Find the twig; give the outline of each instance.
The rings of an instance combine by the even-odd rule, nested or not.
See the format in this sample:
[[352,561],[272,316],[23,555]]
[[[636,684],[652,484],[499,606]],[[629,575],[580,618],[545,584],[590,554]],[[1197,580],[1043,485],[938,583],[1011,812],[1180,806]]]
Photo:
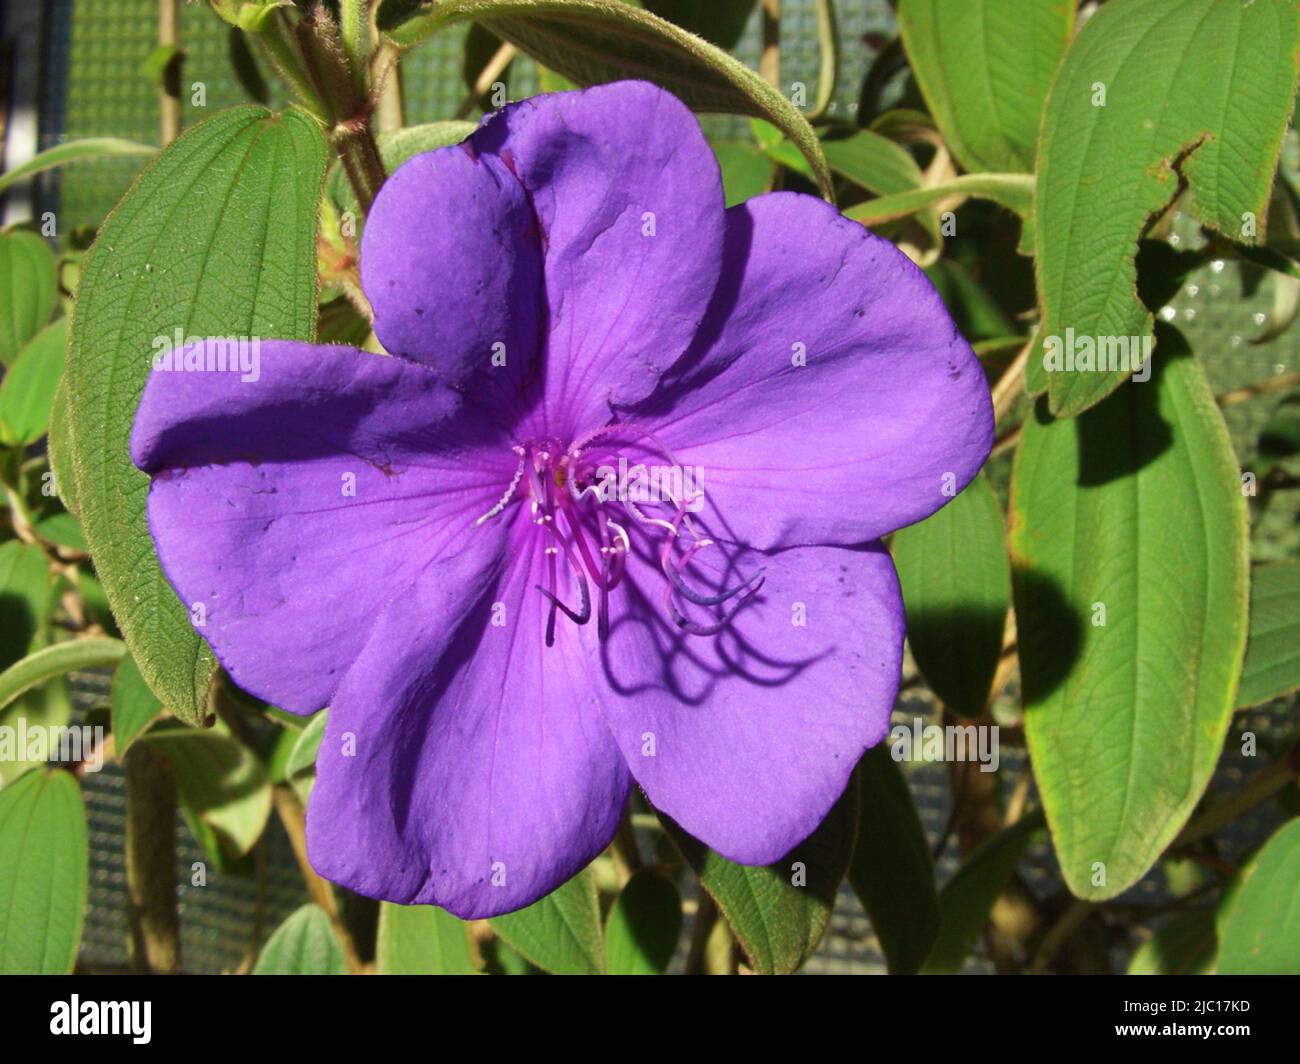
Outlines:
[[153,974],[177,974],[182,967],[176,883],[177,821],[178,802],[175,775],[167,761],[143,743],[132,748],[126,758],[126,815],[125,850],[129,905],[128,911],[130,930],[129,951],[132,967],[137,972]]
[[476,80],[470,92],[457,109],[455,119],[463,119],[467,117],[517,55],[517,49],[513,44],[506,42],[501,45],[483,68]]
[[350,932],[342,918],[330,884],[318,875],[312,867],[307,857],[305,830],[305,813],[292,789],[285,784],[275,784],[273,788],[273,800],[276,811],[285,829],[311,900],[326,913],[344,948],[349,973],[358,974],[363,969]]
[[1043,974],[1052,960],[1064,944],[1083,923],[1093,910],[1093,903],[1076,899],[1045,935],[1028,970],[1030,974]]
[[685,974],[707,974],[708,944],[714,927],[720,915],[717,905],[701,886],[695,915],[689,947],[684,969]]
[[1269,798],[1291,782],[1300,778],[1300,744],[1297,744],[1276,760],[1257,773],[1245,784],[1228,797],[1210,808],[1186,827],[1172,845],[1184,847],[1212,835],[1247,810]]
[[1217,401],[1221,407],[1231,406],[1264,395],[1300,386],[1300,372],[1279,375],[1239,388],[1230,390],[1218,396]]
[[760,74],[773,86],[780,89],[780,27],[781,5],[780,0],[762,0],[762,49],[759,68]]
[[161,144],[164,148],[179,136],[181,125],[180,74],[182,59],[179,49],[179,0],[159,0],[158,29],[158,44],[160,48],[170,48],[174,50],[174,54],[161,73],[160,108],[160,130]]

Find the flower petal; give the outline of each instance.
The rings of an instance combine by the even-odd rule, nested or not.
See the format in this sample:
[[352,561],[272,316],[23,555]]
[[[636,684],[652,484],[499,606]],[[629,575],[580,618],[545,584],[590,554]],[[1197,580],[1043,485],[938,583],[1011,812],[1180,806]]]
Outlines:
[[774,192],[729,209],[724,277],[696,345],[651,400],[629,413],[631,420],[649,424],[682,464],[702,467],[705,498],[736,540],[761,549],[801,544],[866,542],[924,518],[950,500],[975,475],[990,451],[993,435],[992,407],[985,375],[927,278],[897,248],[810,196]]
[[[513,476],[515,459],[505,441],[493,441],[456,415],[460,400],[429,371],[414,364],[346,348],[266,340],[261,345],[256,380],[227,371],[155,370],[147,383],[132,435],[132,459],[153,478],[148,500],[149,524],[164,573],[226,669],[245,690],[294,712],[310,713],[324,706],[364,644],[378,612],[437,561],[450,578],[502,550],[501,532],[487,525],[466,537],[476,518],[494,505]],[[198,344],[177,355],[178,367]]]
[[308,853],[319,873],[364,895],[405,903],[435,903],[466,919],[492,916],[531,904],[577,873],[611,841],[630,788],[630,776],[594,702],[589,668],[576,639],[559,639],[549,648],[544,645],[546,602],[534,587],[543,551],[526,545],[497,586],[486,572],[477,582],[457,588],[432,579],[418,582],[409,596],[386,609],[366,648],[332,702],[307,815]]
[[610,637],[601,654],[608,691],[601,706],[630,768],[652,803],[725,857],[744,864],[767,864],[779,858],[814,831],[841,793],[862,753],[885,736],[900,677],[904,609],[889,553],[878,543],[862,548],[804,547],[766,555],[728,556],[719,545],[700,550],[683,576],[701,592],[714,592],[765,567],[763,588],[717,637],[689,635],[666,620],[655,589],[663,577],[633,553],[627,574],[635,586],[613,593]]
[[541,254],[536,221],[522,188],[497,157],[476,155],[467,143],[412,157],[385,181],[368,215],[362,238],[360,269],[362,285],[375,313],[375,332],[387,351],[431,366],[448,380],[487,388],[490,408],[506,403],[506,421],[519,412],[519,400],[536,370],[544,320]]
[[470,140],[480,153],[497,155],[522,182],[541,228],[549,319],[546,389],[548,431],[569,437],[607,422],[610,404],[635,402],[651,392],[661,372],[687,350],[719,277],[725,205],[717,162],[690,111],[673,96],[646,82],[625,81],[574,92],[540,96],[510,106],[488,118]]

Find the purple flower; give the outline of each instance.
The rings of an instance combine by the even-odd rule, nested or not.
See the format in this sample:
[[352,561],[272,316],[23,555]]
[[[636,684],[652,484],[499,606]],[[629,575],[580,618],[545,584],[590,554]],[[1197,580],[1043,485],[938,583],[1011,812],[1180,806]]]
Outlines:
[[725,211],[717,164],[692,115],[677,99],[646,83],[626,82],[528,100],[490,116],[466,143],[410,159],[385,184],[365,224],[360,272],[388,358],[339,346],[263,341],[257,372],[155,370],[144,392],[132,439],[134,462],[153,477],[147,512],[163,570],[186,605],[202,604],[203,634],[238,685],[297,714],[331,707],[307,818],[310,859],[320,873],[363,894],[479,918],[528,905],[576,873],[609,843],[634,780],[654,805],[726,857],[749,865],[775,861],[814,830],[841,793],[861,753],[884,737],[899,678],[904,619],[896,574],[879,537],[933,513],[973,477],[990,451],[993,415],[984,375],[929,282],[895,247],[810,196],[775,192]]

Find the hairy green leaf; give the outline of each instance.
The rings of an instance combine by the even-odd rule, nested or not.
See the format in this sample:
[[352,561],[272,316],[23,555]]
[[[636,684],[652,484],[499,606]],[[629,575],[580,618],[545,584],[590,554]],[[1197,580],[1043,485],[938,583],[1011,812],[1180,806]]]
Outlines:
[[128,653],[119,664],[114,674],[110,692],[110,707],[112,728],[117,756],[121,758],[134,740],[164,713],[162,705],[145,682],[132,658]]
[[967,717],[982,715],[1002,650],[1003,630],[1011,596],[1002,512],[985,476],[976,477],[957,497],[926,520],[895,533],[890,547],[900,578],[906,607],[908,640],[917,663],[927,682],[946,706]]
[[1239,887],[1224,899],[1224,910],[1219,926],[1220,946],[1216,970],[1220,974],[1296,974],[1300,969],[1300,817],[1288,822],[1273,835],[1244,871]]
[[1071,0],[900,0],[898,14],[903,43],[928,106],[946,142],[963,167],[970,171],[1033,171],[1040,116],[1052,78],[1073,32],[1075,3]]
[[46,627],[53,590],[48,561],[40,548],[14,539],[0,543],[0,670],[5,670],[42,644],[39,638]]
[[55,297],[55,266],[53,254],[45,241],[34,233],[21,230],[0,234],[0,364],[11,365],[22,349],[49,321]]
[[[1095,344],[1151,336],[1152,316],[1137,297],[1135,247],[1150,218],[1174,200],[1183,179],[1191,183],[1191,212],[1197,220],[1246,245],[1262,241],[1274,171],[1295,88],[1300,57],[1300,10],[1290,3],[1242,3],[1238,0],[1111,0],[1084,25],[1068,53],[1052,89],[1042,123],[1035,204],[1037,271],[1043,315],[1043,343],[1068,343],[1069,333]],[[1133,367],[1131,358],[1106,357],[1106,370],[1049,367],[1048,386],[1052,412],[1073,416],[1113,391]],[[1075,343],[1076,361],[1090,362],[1088,347]]]
[[1254,706],[1286,694],[1300,686],[1300,562],[1277,562],[1256,567],[1251,572],[1250,617],[1247,650],[1236,702],[1239,708]]
[[959,971],[978,939],[994,903],[1010,878],[1023,851],[1035,833],[1043,827],[1044,819],[1041,810],[1035,810],[986,841],[969,856],[940,893],[940,924],[934,945],[921,970],[927,974],[945,974]]
[[932,948],[939,927],[940,909],[929,846],[903,771],[891,755],[889,739],[866,753],[856,769],[861,808],[855,848],[847,876],[867,913],[891,974],[912,974],[917,972]]
[[0,436],[8,443],[25,447],[39,439],[48,431],[55,392],[62,373],[67,334],[67,320],[60,319],[45,328],[24,346],[0,383]]
[[1031,759],[1066,884],[1081,899],[1113,898],[1139,879],[1182,828],[1210,779],[1229,725],[1245,644],[1248,579],[1246,511],[1228,434],[1203,374],[1176,332],[1162,329],[1162,358],[1150,382],[1132,382],[1077,420],[1052,420],[1040,405],[1024,426],[1014,471],[1011,549],[1027,738]]
[[477,973],[471,950],[466,922],[434,905],[397,905],[385,902],[381,904],[377,940],[377,969],[380,975],[464,975]]
[[285,920],[266,943],[253,970],[253,975],[347,975],[348,971],[345,952],[325,911],[313,903],[303,906]]
[[532,963],[553,974],[602,974],[605,970],[605,950],[599,905],[594,880],[588,868],[531,906],[489,920],[493,930],[510,946]]
[[88,861],[86,820],[80,787],[72,775],[63,770],[43,770],[28,773],[0,793],[0,974],[69,974],[76,960],[86,902]]
[[86,261],[73,317],[66,376],[70,416],[75,427],[68,443],[76,480],[77,511],[111,605],[143,676],[167,708],[183,721],[198,722],[205,714],[205,693],[216,666],[210,650],[191,625],[188,612],[162,576],[146,524],[145,504],[149,481],[131,462],[128,443],[135,411],[155,353],[177,335],[312,339],[315,321],[317,208],[326,148],[316,121],[296,110],[275,115],[259,107],[237,107],[218,113],[194,126],[150,164],[105,223]]
[[502,39],[512,42],[539,61],[582,86],[629,78],[648,79],[673,93],[696,111],[744,114],[765,118],[782,131],[805,155],[822,192],[829,200],[832,195],[830,176],[815,133],[801,113],[775,87],[720,48],[648,12],[616,0],[445,0],[436,4],[386,3],[379,12],[378,23],[398,45],[412,46],[445,26],[473,19]]
[[56,145],[39,153],[28,161],[0,175],[0,193],[11,185],[40,173],[81,161],[120,156],[147,156],[156,154],[158,149],[153,146],[120,138],[107,137],[85,138]]
[[55,643],[38,650],[15,663],[0,673],[0,709],[27,690],[46,681],[69,672],[104,665],[114,665],[126,654],[126,645],[120,640],[102,637],[86,637]]
[[745,866],[729,861],[683,831],[678,825],[660,813],[662,823],[728,922],[755,971],[761,974],[788,974],[798,969],[815,951],[829,923],[837,890],[846,873],[852,854],[858,819],[858,791],[851,784],[815,833],[780,860],[768,866]]
[[616,899],[610,911],[605,930],[608,971],[614,975],[640,975],[663,974],[672,958],[682,925],[681,901],[676,888],[671,882],[652,869],[642,869],[633,875]]

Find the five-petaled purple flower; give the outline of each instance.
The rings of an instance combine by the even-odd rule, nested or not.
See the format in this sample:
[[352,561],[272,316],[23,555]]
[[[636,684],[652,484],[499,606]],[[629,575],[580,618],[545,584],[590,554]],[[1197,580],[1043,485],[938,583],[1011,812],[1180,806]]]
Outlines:
[[318,872],[363,894],[481,918],[531,904],[581,869],[611,841],[634,780],[652,804],[723,855],[746,865],[774,862],[813,831],[841,793],[861,753],[884,737],[899,678],[904,619],[896,573],[879,537],[935,512],[979,470],[991,447],[993,413],[983,372],[928,281],[895,247],[811,196],[775,192],[725,210],[718,166],[693,116],[676,98],[646,83],[626,82],[531,99],[490,116],[464,144],[413,157],[383,185],[362,234],[361,277],[387,357],[338,346],[266,340],[255,382],[229,372],[153,372],[143,395],[131,441],[135,463],[153,477],[147,512],[163,570],[185,604],[204,603],[203,635],[239,686],[296,714],[331,708],[307,815],[309,855]]

